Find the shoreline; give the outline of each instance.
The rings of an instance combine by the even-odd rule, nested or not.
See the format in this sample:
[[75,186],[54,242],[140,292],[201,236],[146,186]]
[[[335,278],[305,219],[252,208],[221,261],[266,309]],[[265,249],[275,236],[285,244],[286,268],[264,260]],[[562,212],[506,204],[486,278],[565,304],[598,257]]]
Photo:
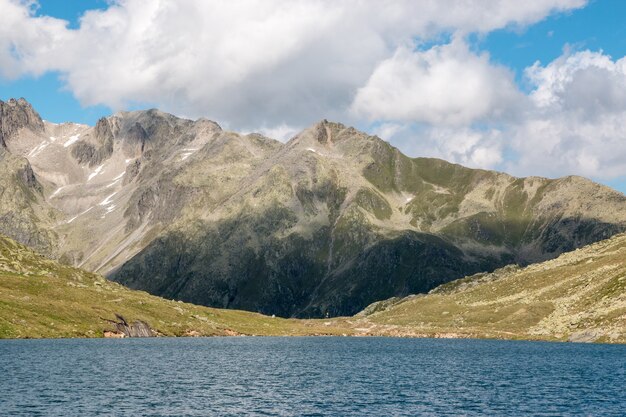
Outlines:
[[259,334],[243,334],[190,335],[157,335],[150,337],[126,337],[86,336],[70,337],[66,336],[52,337],[32,337],[0,338],[0,342],[4,341],[27,340],[71,340],[82,339],[89,340],[106,339],[110,340],[121,339],[193,339],[216,338],[240,338],[244,337],[249,338],[361,338],[365,339],[370,338],[397,339],[420,339],[477,340],[500,341],[527,342],[539,342],[565,344],[581,344],[626,345],[626,341],[594,340],[590,341],[553,338],[512,338],[488,336],[482,337],[475,334],[470,334],[466,335],[460,334],[451,335],[450,333],[421,334],[401,335],[369,334]]

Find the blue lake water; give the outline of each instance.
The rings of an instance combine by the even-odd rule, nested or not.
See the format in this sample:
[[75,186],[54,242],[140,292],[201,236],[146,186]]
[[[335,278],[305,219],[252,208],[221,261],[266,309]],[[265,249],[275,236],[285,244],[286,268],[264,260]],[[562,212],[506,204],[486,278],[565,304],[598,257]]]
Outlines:
[[626,346],[468,340],[364,338],[282,338],[230,337],[232,338],[89,340],[0,340],[0,416],[163,416],[252,415],[307,416],[538,415],[554,416],[573,415],[626,416]]

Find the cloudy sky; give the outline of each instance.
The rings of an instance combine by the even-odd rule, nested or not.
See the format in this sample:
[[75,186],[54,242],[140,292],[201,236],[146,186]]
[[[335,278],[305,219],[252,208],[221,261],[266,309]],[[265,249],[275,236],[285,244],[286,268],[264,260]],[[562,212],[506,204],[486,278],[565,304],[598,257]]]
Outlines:
[[0,99],[23,96],[34,104],[46,120],[92,123],[114,111],[155,107],[187,118],[207,117],[230,129],[244,132],[257,131],[282,140],[322,118],[341,121],[382,137],[412,156],[434,156],[473,167],[502,170],[518,176],[537,175],[552,177],[574,174],[586,176],[626,192],[626,2],[619,0],[304,0],[176,0],[56,0],[48,1],[0,0]]

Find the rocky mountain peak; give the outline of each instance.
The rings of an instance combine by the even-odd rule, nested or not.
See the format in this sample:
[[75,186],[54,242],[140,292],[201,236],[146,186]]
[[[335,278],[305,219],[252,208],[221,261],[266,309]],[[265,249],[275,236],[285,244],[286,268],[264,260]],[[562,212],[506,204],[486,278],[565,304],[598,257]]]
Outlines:
[[319,143],[332,146],[333,143],[336,142],[341,132],[345,131],[347,127],[341,123],[329,121],[325,119],[323,119],[311,128],[314,129],[316,138]]
[[[300,147],[309,148],[316,148],[321,146],[326,149],[333,148],[338,142],[351,136],[357,136],[362,133],[353,128],[348,128],[341,123],[333,122],[324,119],[307,128],[295,136],[287,143],[289,148],[295,148]],[[350,135],[346,135],[343,133],[350,133]]]
[[44,131],[44,125],[42,120],[38,113],[33,108],[28,101],[23,98],[17,100],[12,98],[6,102],[0,101],[0,147],[6,147],[6,141],[18,131],[23,128],[27,127],[34,131],[39,132]]
[[200,127],[213,131],[221,131],[223,130],[221,126],[216,122],[203,117],[198,119],[194,123],[196,127]]
[[91,167],[99,164],[111,156],[113,152],[113,147],[114,137],[109,120],[106,118],[100,118],[96,124],[91,135],[85,135],[86,139],[77,141],[71,148],[72,156],[81,164],[87,164]]
[[102,118],[98,120],[94,129],[94,133],[97,140],[101,143],[105,143],[113,140],[113,135],[110,124],[107,118]]

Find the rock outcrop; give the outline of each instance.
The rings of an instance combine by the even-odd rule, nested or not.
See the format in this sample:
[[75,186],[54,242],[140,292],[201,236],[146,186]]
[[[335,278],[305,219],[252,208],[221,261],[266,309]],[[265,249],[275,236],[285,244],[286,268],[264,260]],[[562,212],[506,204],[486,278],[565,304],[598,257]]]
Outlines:
[[17,100],[11,99],[6,102],[0,101],[0,146],[6,148],[6,140],[17,133],[24,128],[28,128],[41,133],[44,129],[44,125],[40,116],[25,99],[21,98]]
[[146,322],[139,320],[129,323],[125,318],[118,314],[116,314],[117,320],[102,319],[114,325],[116,330],[114,332],[108,331],[104,332],[105,336],[114,338],[119,337],[154,337],[155,333]]

